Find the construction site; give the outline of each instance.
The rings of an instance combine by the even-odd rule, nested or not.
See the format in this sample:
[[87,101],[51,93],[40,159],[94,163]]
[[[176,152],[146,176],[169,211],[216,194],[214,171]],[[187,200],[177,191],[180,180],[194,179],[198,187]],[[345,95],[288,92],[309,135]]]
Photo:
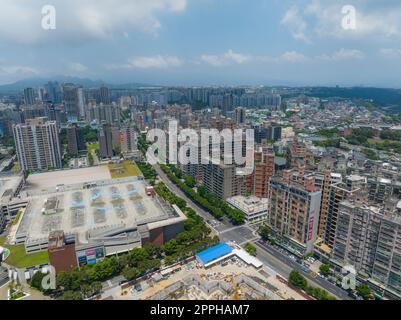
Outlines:
[[121,300],[234,300],[304,300],[305,298],[296,291],[290,288],[274,271],[264,267],[258,269],[247,264],[237,257],[232,257],[231,259],[222,263],[206,268],[200,263],[194,260],[183,265],[174,266],[155,274],[150,278],[137,283],[129,287],[122,289],[113,296],[113,299]]

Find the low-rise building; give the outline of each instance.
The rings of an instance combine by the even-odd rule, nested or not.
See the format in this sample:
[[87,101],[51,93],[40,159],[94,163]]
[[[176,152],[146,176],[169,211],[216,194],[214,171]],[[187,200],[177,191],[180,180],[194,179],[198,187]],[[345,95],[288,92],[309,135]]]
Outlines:
[[239,210],[245,214],[245,217],[248,222],[258,222],[266,220],[268,215],[268,198],[260,198],[253,196],[246,197],[244,196],[235,196],[226,200],[230,206],[234,208]]

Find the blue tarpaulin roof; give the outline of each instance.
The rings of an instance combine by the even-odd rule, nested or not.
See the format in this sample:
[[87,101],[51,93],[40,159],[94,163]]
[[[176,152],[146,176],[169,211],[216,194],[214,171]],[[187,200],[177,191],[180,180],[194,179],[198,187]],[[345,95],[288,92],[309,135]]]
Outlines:
[[204,264],[206,264],[225,255],[230,253],[233,249],[232,247],[225,243],[221,243],[217,245],[207,249],[200,252],[196,255],[200,261]]

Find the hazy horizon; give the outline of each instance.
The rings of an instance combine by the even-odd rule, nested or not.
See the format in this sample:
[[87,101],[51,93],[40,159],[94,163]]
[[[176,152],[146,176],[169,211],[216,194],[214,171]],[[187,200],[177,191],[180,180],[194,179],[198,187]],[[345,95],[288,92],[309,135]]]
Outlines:
[[[100,80],[110,84],[139,83],[172,86],[218,85],[319,86],[370,86],[386,88],[401,88],[401,80],[397,71],[401,69],[401,19],[401,1],[350,0],[345,3],[334,4],[328,0],[277,1],[255,0],[251,2],[243,0],[150,0],[122,0],[111,2],[105,0],[69,1],[54,0],[51,4],[55,9],[55,29],[48,30],[42,29],[42,9],[48,1],[1,0],[0,25],[0,84],[8,84],[23,79],[34,77],[52,78],[61,75]],[[342,23],[345,15],[343,5],[352,5],[355,10],[355,29],[344,29]]]

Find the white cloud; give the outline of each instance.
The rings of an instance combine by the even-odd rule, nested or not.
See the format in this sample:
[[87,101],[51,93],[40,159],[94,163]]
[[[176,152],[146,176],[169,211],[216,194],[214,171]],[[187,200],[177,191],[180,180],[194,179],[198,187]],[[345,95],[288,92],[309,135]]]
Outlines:
[[401,58],[401,49],[393,48],[383,48],[379,50],[380,55],[386,58]]
[[280,61],[288,62],[293,63],[304,62],[308,60],[308,58],[304,55],[295,51],[288,51],[284,53],[277,59]]
[[251,56],[239,53],[237,53],[230,49],[225,53],[221,55],[211,55],[205,54],[201,56],[201,60],[204,62],[213,66],[223,66],[233,64],[242,64],[251,60]]
[[308,43],[310,42],[310,39],[306,36],[307,24],[306,22],[301,15],[300,16],[299,10],[296,6],[292,6],[285,14],[281,21],[281,24],[287,27],[290,31],[295,40],[301,40]]
[[69,64],[69,69],[74,72],[81,73],[88,71],[88,67],[80,63],[76,62],[73,62]]
[[356,0],[352,3],[356,10],[356,30],[345,30],[342,26],[342,21],[344,17],[342,10],[343,4],[318,0],[312,0],[304,12],[303,18],[312,21],[314,33],[321,37],[330,37],[342,39],[347,38],[352,39],[377,40],[382,41],[401,37],[401,21],[399,18],[401,15],[401,1]]
[[35,68],[27,66],[19,65],[11,65],[13,66],[8,65],[4,66],[0,65],[0,74],[3,75],[12,75],[27,76],[25,77],[39,75],[40,71]]
[[357,59],[358,60],[362,59],[366,56],[365,55],[362,51],[355,49],[345,49],[343,48],[339,50],[330,55],[324,54],[317,57],[318,59],[323,60],[335,61],[344,60],[353,60]]
[[127,64],[120,66],[115,67],[111,66],[111,68],[117,68],[136,69],[165,68],[174,67],[178,67],[182,65],[184,61],[175,56],[167,56],[158,55],[154,56],[150,56],[134,57],[129,59]]
[[56,30],[42,30],[41,25],[41,11],[42,7],[37,1],[17,0],[1,0],[0,21],[0,40],[27,44],[46,43],[51,43],[55,41],[75,43],[80,43],[91,40],[109,38],[132,30],[155,34],[162,27],[158,17],[158,13],[175,12],[181,12],[186,9],[187,0],[121,0],[117,1],[103,0],[54,0],[50,2],[56,9]]

